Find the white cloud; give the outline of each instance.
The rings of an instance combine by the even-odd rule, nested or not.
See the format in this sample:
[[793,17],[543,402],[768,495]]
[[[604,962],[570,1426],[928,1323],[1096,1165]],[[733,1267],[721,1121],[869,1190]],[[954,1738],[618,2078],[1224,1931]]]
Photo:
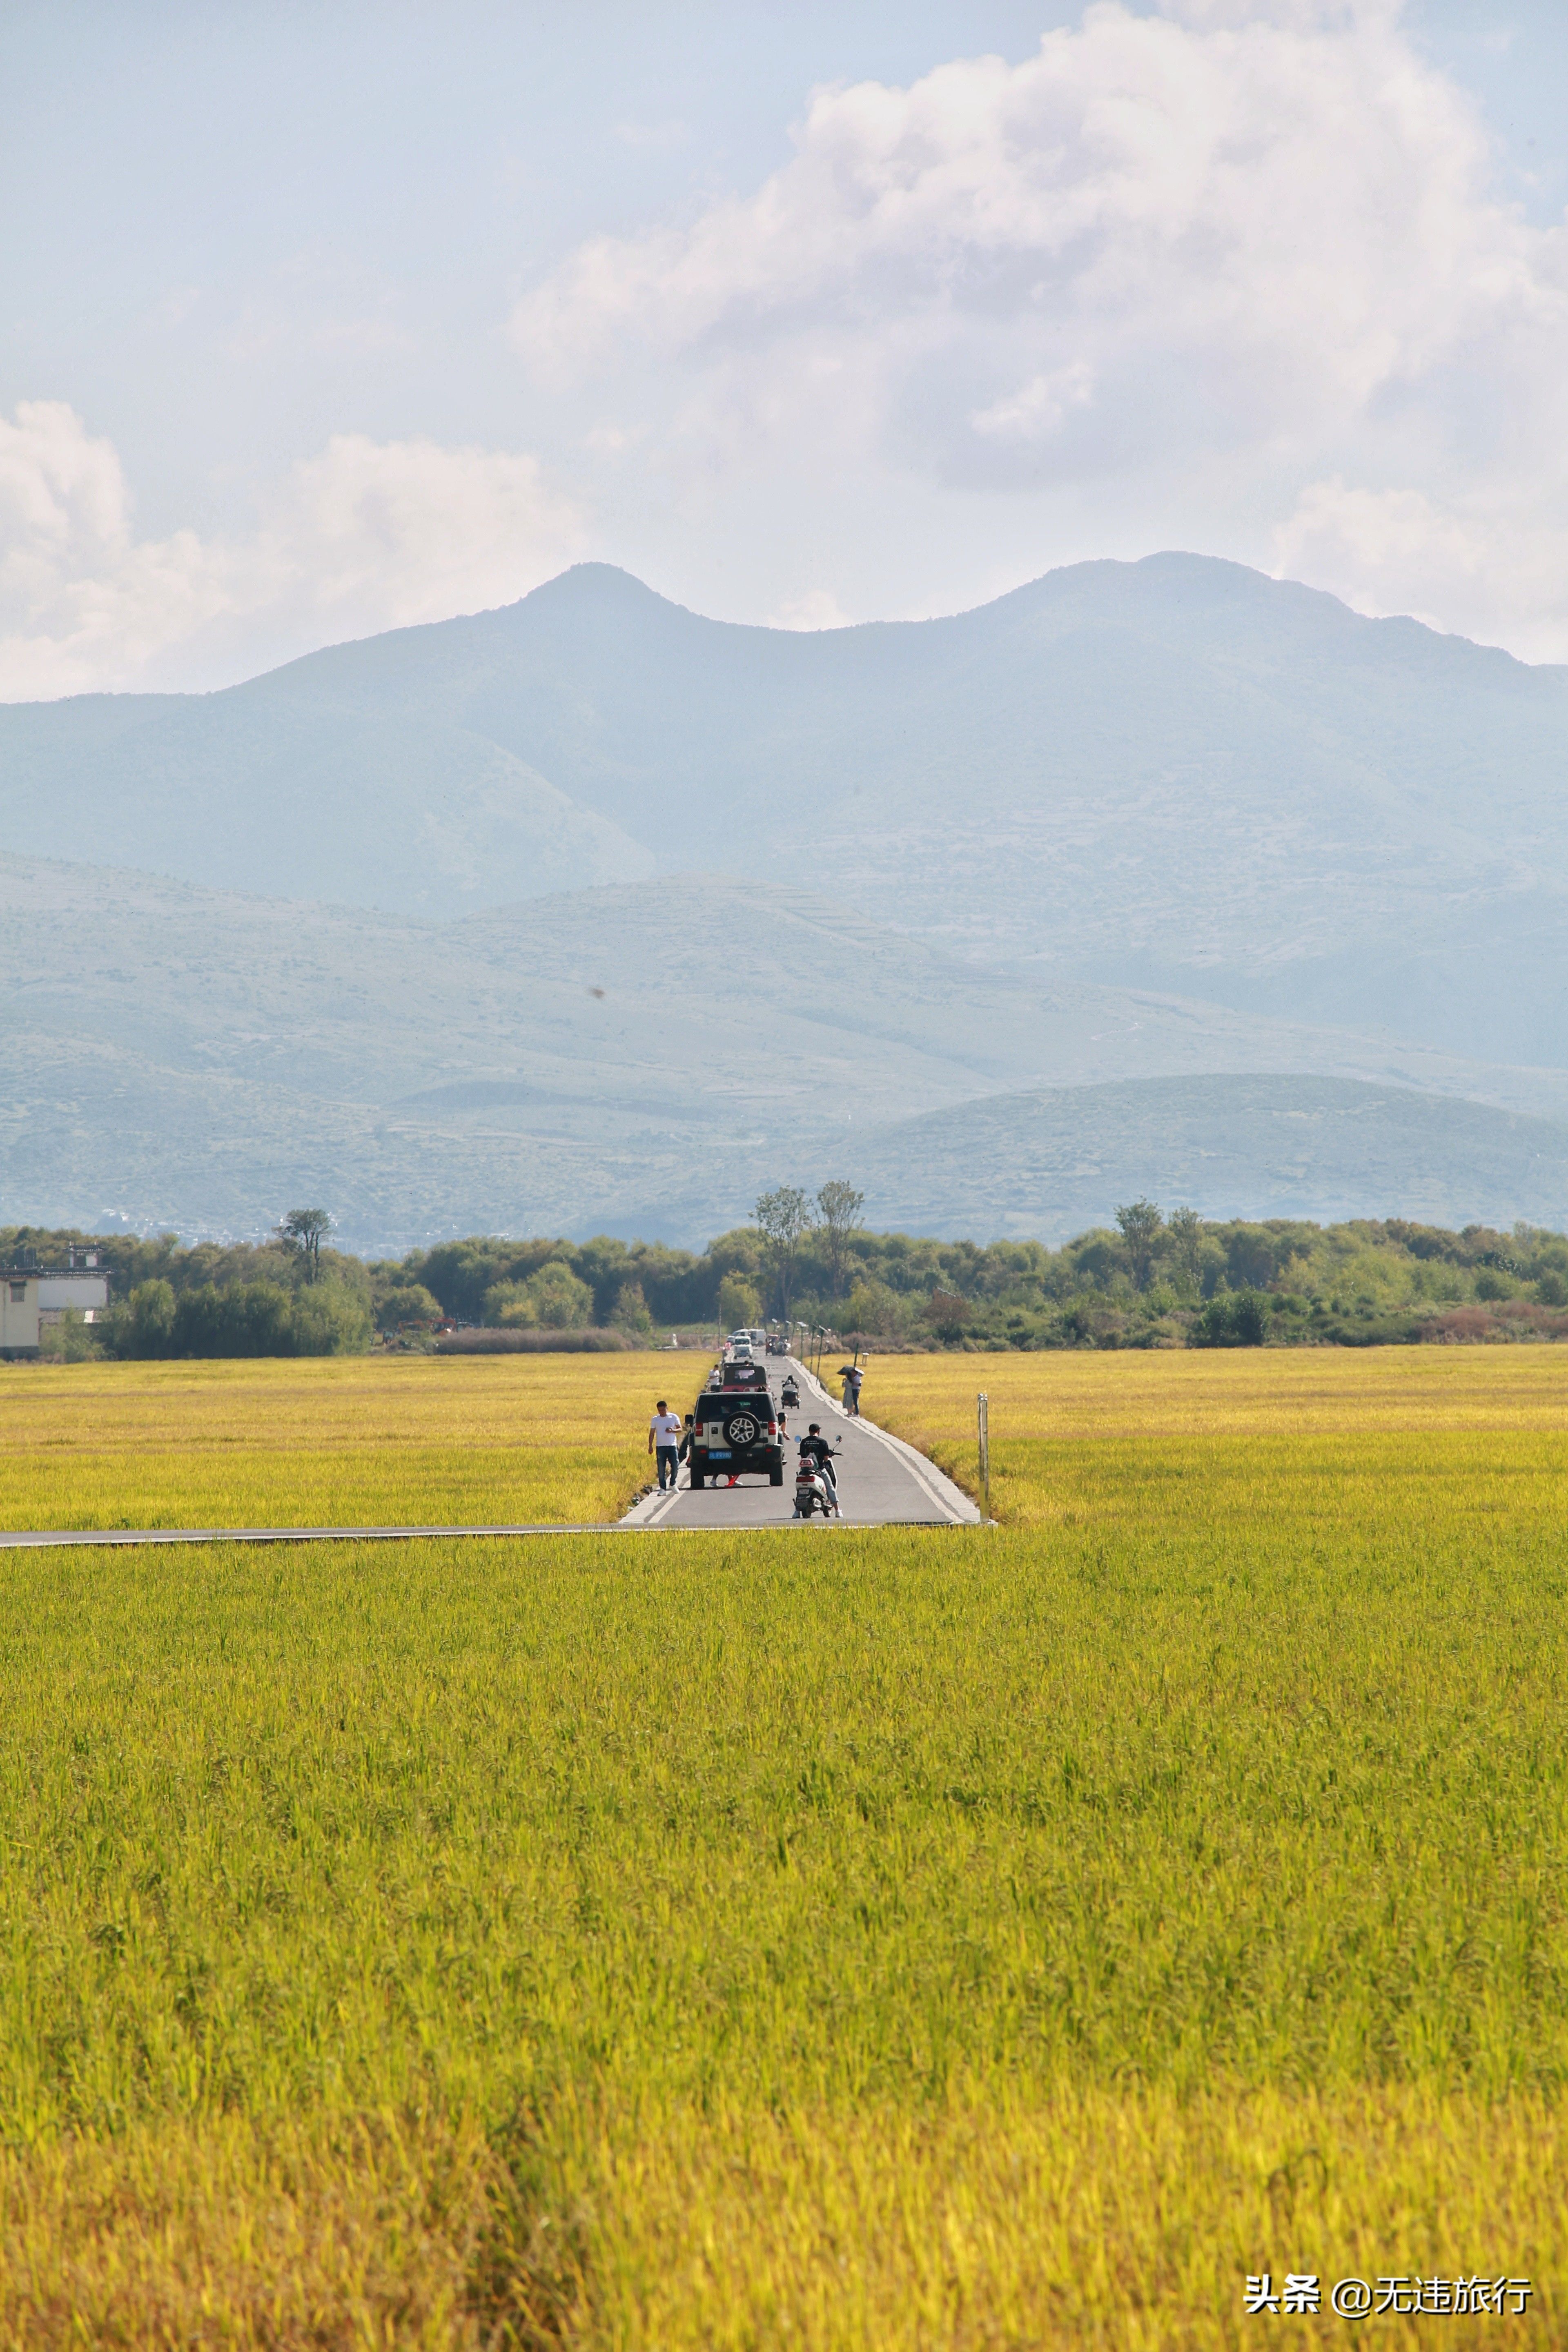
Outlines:
[[174,664],[186,683],[194,673],[227,677],[253,666],[240,647],[266,642],[279,656],[323,641],[500,604],[524,593],[582,551],[581,519],[531,456],[414,440],[378,444],[362,436],[335,436],[321,454],[294,467],[247,537],[205,541],[188,529],[159,540],[136,538],[129,492],[117,452],[63,403],[32,402],[0,422],[0,698],[16,699],[142,684]]
[[1374,613],[1405,612],[1441,628],[1506,644],[1526,660],[1563,660],[1568,652],[1568,486],[1560,468],[1533,485],[1481,483],[1441,504],[1416,488],[1368,489],[1334,478],[1310,484],[1276,535],[1277,567],[1282,573],[1327,585],[1358,609]]
[[871,83],[818,92],[798,137],[798,154],[751,197],[715,203],[688,229],[589,243],[514,314],[515,341],[542,368],[570,375],[631,332],[667,350],[750,350],[776,362],[781,343],[834,323],[847,340],[902,332],[915,367],[963,341],[995,379],[993,403],[1063,366],[1178,352],[1218,379],[1241,357],[1275,413],[1314,417],[1322,400],[1352,410],[1396,375],[1420,370],[1494,316],[1500,299],[1530,298],[1526,245],[1510,215],[1477,198],[1486,154],[1478,125],[1454,87],[1418,63],[1384,8],[1362,9],[1348,26],[1259,21],[1210,28],[1131,16],[1115,5],[1090,7],[1081,30],[1047,35],[1037,56],[1014,68],[994,58],[946,64],[905,90]]
[[367,626],[398,625],[510,601],[569,562],[581,549],[581,521],[573,504],[548,486],[534,457],[472,447],[448,448],[423,439],[377,444],[362,436],[337,436],[321,456],[296,467],[277,518],[264,538],[274,563],[286,564],[325,612],[374,614]]
[[1075,361],[1047,373],[1037,375],[1015,394],[1009,394],[973,413],[970,420],[976,433],[1002,439],[1037,440],[1049,436],[1060,426],[1070,409],[1088,405],[1093,397],[1094,373],[1086,362]]
[[853,626],[851,616],[843,611],[832,591],[817,587],[784,603],[770,617],[770,625],[803,632],[815,632]]
[[1468,98],[1415,50],[1391,0],[1173,0],[1155,18],[1103,0],[1018,65],[990,57],[946,63],[906,89],[865,82],[813,95],[791,160],[751,194],[714,200],[681,226],[588,242],[514,310],[514,345],[542,382],[574,385],[629,365],[663,364],[678,383],[658,457],[691,478],[767,465],[830,493],[835,478],[871,467],[950,490],[1027,492],[1145,516],[1148,545],[1207,517],[1206,544],[1320,564],[1374,604],[1410,596],[1413,499],[1430,509],[1440,610],[1461,593],[1467,625],[1498,627],[1515,612],[1507,518],[1535,510],[1542,560],[1530,568],[1553,642],[1568,651],[1568,581],[1548,550],[1568,550],[1568,488],[1555,457],[1568,354],[1568,248],[1563,230],[1540,231],[1494,194],[1489,143]]
[[[604,520],[594,546],[703,607],[816,626],[850,612],[942,610],[1076,556],[1190,545],[1300,573],[1372,610],[1405,609],[1534,654],[1568,656],[1567,235],[1537,226],[1499,195],[1489,140],[1468,97],[1418,53],[1396,0],[1168,0],[1151,16],[1103,0],[1022,60],[955,58],[903,88],[866,81],[811,93],[783,169],[635,235],[583,243],[511,314],[511,340],[540,384],[526,437],[548,456],[341,435],[272,484],[247,529],[141,534],[120,457],[67,405],[35,401],[0,423],[0,695],[58,693],[85,686],[219,682],[326,639],[510,599],[589,548],[580,499]],[[285,304],[243,310],[229,359],[305,351],[356,359],[402,329],[403,296],[311,326]]]
[[20,404],[14,424],[0,416],[0,699],[125,685],[163,646],[193,634],[224,608],[233,593],[225,557],[184,530],[162,541],[137,541],[132,535],[130,499],[119,457],[109,441],[91,437],[71,408],[55,401]]

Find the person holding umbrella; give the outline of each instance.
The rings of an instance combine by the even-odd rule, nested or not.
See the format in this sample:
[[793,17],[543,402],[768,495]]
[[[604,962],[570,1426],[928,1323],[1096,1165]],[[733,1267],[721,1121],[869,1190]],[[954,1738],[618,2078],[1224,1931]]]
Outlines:
[[858,1401],[863,1374],[858,1365],[840,1366],[840,1373],[843,1382],[842,1398],[844,1412],[852,1417],[858,1417],[859,1412]]

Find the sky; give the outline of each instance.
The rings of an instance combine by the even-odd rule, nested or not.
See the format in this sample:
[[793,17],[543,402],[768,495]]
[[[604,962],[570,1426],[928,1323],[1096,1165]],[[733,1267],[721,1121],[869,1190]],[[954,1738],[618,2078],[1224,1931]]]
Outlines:
[[0,42],[0,699],[133,688],[209,690],[330,642],[510,602],[580,559],[618,562],[676,601],[728,620],[812,628],[966,609],[1062,563],[1179,547],[1234,559],[1542,660],[1568,660],[1568,16],[1561,0],[643,0],[225,5],[225,0],[6,0]]

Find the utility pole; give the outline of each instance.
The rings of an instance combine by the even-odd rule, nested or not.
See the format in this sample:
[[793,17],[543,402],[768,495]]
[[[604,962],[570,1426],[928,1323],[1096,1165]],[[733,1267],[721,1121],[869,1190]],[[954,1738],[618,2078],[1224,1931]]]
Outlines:
[[977,1395],[977,1416],[979,1466],[984,1496],[984,1517],[986,1524],[991,1523],[990,1465],[988,1425],[988,1395],[983,1391]]

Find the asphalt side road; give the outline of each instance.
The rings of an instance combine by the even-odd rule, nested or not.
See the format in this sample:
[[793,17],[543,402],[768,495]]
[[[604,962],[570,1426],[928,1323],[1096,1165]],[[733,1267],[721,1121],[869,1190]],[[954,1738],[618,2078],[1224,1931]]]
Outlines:
[[[802,1393],[802,1409],[788,1414],[784,1486],[773,1489],[763,1476],[691,1492],[684,1464],[674,1493],[647,1495],[628,1512],[622,1525],[679,1529],[794,1525],[795,1444],[815,1419],[840,1454],[836,1465],[843,1524],[864,1526],[897,1524],[979,1524],[980,1513],[974,1503],[914,1449],[878,1428],[871,1420],[850,1418],[794,1359],[769,1358],[765,1363],[775,1408],[784,1378],[793,1370]],[[674,1409],[685,1412],[689,1401],[679,1395],[672,1364],[663,1381]],[[710,1369],[709,1360],[694,1354],[691,1360],[693,1389],[700,1388]]]

